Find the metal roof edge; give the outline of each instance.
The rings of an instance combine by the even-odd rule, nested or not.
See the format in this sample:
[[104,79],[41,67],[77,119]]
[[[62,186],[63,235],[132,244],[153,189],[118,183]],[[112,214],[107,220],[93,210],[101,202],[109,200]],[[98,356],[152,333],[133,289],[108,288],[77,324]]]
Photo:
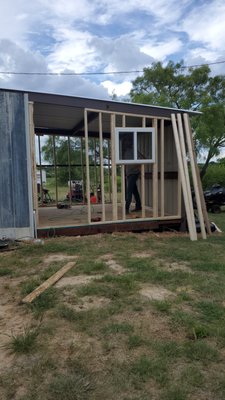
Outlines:
[[168,107],[160,106],[149,104],[137,103],[121,101],[116,101],[109,99],[102,99],[92,98],[81,96],[77,96],[67,95],[56,93],[47,92],[31,91],[19,89],[0,88],[0,91],[16,92],[33,95],[48,96],[55,96],[57,97],[78,100],[86,101],[84,100],[102,103],[123,105],[124,106],[139,107],[149,109],[149,108],[159,110],[161,109],[167,111],[178,113],[178,111],[194,115],[202,115],[202,112],[198,111]]

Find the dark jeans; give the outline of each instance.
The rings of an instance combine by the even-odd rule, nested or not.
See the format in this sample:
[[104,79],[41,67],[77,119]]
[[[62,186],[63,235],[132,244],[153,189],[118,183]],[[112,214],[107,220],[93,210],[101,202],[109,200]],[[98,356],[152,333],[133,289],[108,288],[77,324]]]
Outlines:
[[140,174],[132,174],[127,177],[126,197],[126,211],[129,211],[130,206],[132,199],[133,194],[134,196],[136,205],[136,209],[141,209],[141,202],[136,182],[137,182],[139,175]]

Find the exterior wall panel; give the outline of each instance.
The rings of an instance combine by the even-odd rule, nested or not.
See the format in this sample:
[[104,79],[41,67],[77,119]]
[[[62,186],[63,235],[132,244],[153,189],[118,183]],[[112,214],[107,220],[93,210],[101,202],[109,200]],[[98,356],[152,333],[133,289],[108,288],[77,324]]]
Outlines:
[[9,237],[15,236],[15,229],[22,228],[23,236],[26,231],[23,228],[30,228],[30,212],[29,201],[28,178],[27,157],[26,116],[25,109],[24,94],[20,93],[0,92],[0,181],[0,236],[4,234]]

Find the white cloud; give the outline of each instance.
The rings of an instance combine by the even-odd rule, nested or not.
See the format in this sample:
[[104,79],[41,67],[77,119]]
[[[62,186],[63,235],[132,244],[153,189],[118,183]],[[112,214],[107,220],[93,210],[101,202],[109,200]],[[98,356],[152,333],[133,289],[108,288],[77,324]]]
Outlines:
[[[225,55],[224,45],[225,41],[225,31],[224,27],[225,13],[225,5],[224,0],[179,0],[158,0],[157,3],[147,0],[127,0],[125,4],[120,0],[37,0],[33,1],[27,0],[2,0],[0,19],[0,38],[10,41],[0,42],[0,62],[1,70],[26,71],[71,71],[75,72],[122,71],[141,70],[149,65],[155,60],[167,61],[183,58],[188,65],[193,64],[222,60]],[[32,89],[38,88],[47,90],[74,91],[74,83],[81,95],[83,83],[85,94],[90,89],[90,96],[99,90],[99,96],[105,96],[107,90],[111,93],[113,89],[119,93],[127,90],[127,83],[136,78],[135,74],[115,75],[108,77],[90,76],[85,79],[81,77],[51,77],[41,78],[37,76],[1,76],[1,82],[16,87]],[[222,65],[212,68],[217,72],[223,72]],[[101,85],[100,78],[105,79]]]
[[92,40],[92,36],[87,32],[83,32],[75,30],[71,31],[72,30],[65,28],[61,28],[57,33],[57,37],[58,41],[53,48],[51,53],[48,57],[49,67],[50,68],[55,71],[61,71],[67,68],[71,69],[77,73],[87,71],[90,67],[95,68],[97,65],[93,52],[89,43],[90,40]]
[[176,52],[181,51],[183,44],[181,40],[175,37],[162,42],[154,42],[143,45],[140,50],[144,53],[158,60],[159,60],[163,61],[167,56],[171,55],[171,53],[175,54]]
[[140,48],[135,40],[135,34],[130,35],[125,35],[115,39],[116,40],[112,40],[108,38],[93,38],[90,44],[92,45],[96,55],[101,62],[104,66],[104,72],[119,71],[129,71],[137,69],[142,69],[143,66],[150,65],[153,60],[153,58],[148,55],[141,52]]
[[125,81],[121,83],[118,83],[118,84],[109,80],[105,81],[103,81],[101,85],[109,91],[107,92],[111,95],[109,96],[113,96],[114,94],[119,97],[127,95],[130,91],[132,87],[132,85],[130,81]]
[[[105,98],[109,97],[106,89],[102,86],[80,76],[66,76],[60,75],[56,76],[40,75],[31,75],[33,76],[25,75],[8,75],[0,74],[0,87],[5,88],[9,88],[23,90],[64,94],[87,97]],[[48,72],[48,66],[44,57],[38,53],[34,54],[24,50],[14,43],[8,40],[2,40],[0,43],[0,71],[14,71],[21,72],[19,71],[35,72],[37,71]],[[68,70],[63,72],[73,72]]]
[[58,18],[60,20],[66,19],[67,23],[72,21],[81,20],[89,20],[95,13],[96,1],[85,0],[79,1],[81,0],[68,0],[64,1],[60,0],[38,0],[38,3],[45,9],[49,12],[51,16]]
[[206,47],[207,45],[209,49],[219,51],[224,49],[225,35],[224,23],[225,19],[225,2],[222,0],[214,0],[210,3],[206,3],[200,6],[197,10],[193,9],[188,16],[181,25],[182,29],[187,32],[191,40],[203,43]]

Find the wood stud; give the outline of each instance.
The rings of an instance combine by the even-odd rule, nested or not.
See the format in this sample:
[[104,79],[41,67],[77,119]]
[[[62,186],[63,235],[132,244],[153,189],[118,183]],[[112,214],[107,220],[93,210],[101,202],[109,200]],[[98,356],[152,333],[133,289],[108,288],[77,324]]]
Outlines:
[[161,195],[160,199],[160,203],[161,217],[163,217],[165,213],[165,188],[164,171],[165,165],[164,167],[165,148],[164,143],[165,145],[164,136],[164,121],[165,120],[161,119],[160,124],[160,195]]
[[115,114],[111,114],[111,155],[112,175],[112,209],[113,221],[117,221],[118,219],[117,199],[117,175],[115,159]]
[[198,216],[200,224],[202,237],[204,239],[206,239],[206,233],[203,215],[203,204],[202,204],[200,196],[201,184],[199,185],[197,174],[198,166],[196,169],[197,163],[198,162],[195,163],[194,157],[194,153],[191,140],[192,134],[189,123],[189,118],[187,114],[184,114],[183,119],[184,117],[184,122],[186,137],[188,149],[190,160],[192,175],[194,190],[197,208],[198,212]]
[[104,168],[103,149],[103,141],[102,122],[102,113],[99,113],[99,137],[100,155],[100,175],[101,189],[101,193],[102,211],[102,220],[104,223],[105,219],[105,200],[104,181]]
[[[122,220],[125,220],[126,218],[126,211],[125,207],[126,203],[126,185],[125,168],[125,164],[121,165],[121,196],[122,214]],[[126,117],[124,114],[122,117],[122,127],[125,128],[126,126]]]
[[[145,218],[145,164],[141,164],[141,195],[142,213],[142,218]],[[142,119],[142,127],[145,128],[146,126],[146,119],[144,116]]]
[[153,122],[153,126],[155,129],[155,161],[153,165],[153,174],[152,172],[153,179],[153,183],[152,187],[153,193],[152,192],[153,206],[153,216],[154,218],[158,217],[158,128],[158,120],[154,118]]
[[85,147],[86,165],[86,189],[87,203],[88,219],[88,223],[91,224],[91,212],[90,193],[90,179],[89,160],[89,152],[88,133],[88,125],[87,110],[85,109],[84,113],[84,117],[85,135]]
[[192,214],[190,208],[189,196],[188,192],[189,188],[188,189],[185,175],[181,148],[179,136],[175,114],[171,114],[172,123],[175,142],[176,149],[178,160],[178,165],[180,173],[181,179],[181,183],[182,187],[185,206],[190,239],[193,241],[193,240],[197,240],[197,235],[196,230],[194,225],[193,227],[193,221]]

